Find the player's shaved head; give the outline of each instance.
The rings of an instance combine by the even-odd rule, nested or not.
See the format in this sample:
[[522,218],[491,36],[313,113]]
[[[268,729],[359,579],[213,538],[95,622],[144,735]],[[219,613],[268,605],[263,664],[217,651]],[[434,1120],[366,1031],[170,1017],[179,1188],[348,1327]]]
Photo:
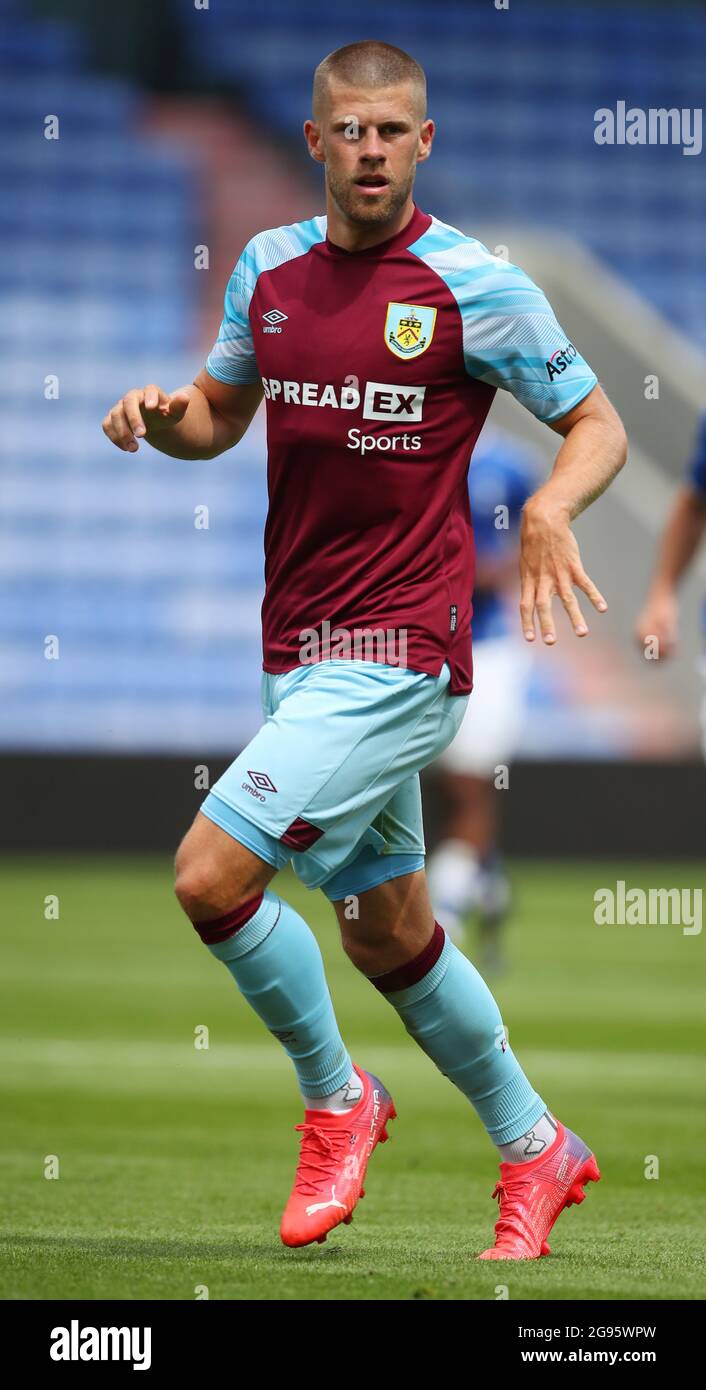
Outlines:
[[315,120],[320,120],[325,110],[330,87],[335,85],[376,90],[407,84],[411,85],[416,113],[420,122],[426,117],[426,81],[424,71],[416,61],[402,49],[378,40],[364,40],[341,47],[325,57],[315,70],[313,86],[312,111]]
[[434,134],[434,123],[426,115],[426,84],[423,70],[411,56],[399,48],[378,40],[365,40],[337,49],[321,61],[314,74],[313,117],[304,121],[304,134],[312,158],[325,166],[328,226],[344,245],[353,228],[358,233],[386,229],[392,234],[396,217],[413,212],[412,192],[418,163],[428,159]]

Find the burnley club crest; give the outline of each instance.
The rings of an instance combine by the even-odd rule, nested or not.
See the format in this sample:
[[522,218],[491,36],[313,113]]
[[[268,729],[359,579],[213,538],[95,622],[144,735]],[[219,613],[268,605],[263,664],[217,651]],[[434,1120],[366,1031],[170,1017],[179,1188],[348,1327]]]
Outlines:
[[389,302],[384,330],[385,342],[391,352],[396,356],[403,359],[417,357],[427,349],[433,337],[437,309],[432,307]]

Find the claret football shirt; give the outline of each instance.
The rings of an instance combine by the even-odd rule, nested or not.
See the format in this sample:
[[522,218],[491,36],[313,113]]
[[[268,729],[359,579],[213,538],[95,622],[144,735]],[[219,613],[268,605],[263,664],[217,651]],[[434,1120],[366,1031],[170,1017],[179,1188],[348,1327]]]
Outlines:
[[258,233],[246,246],[227,285],[223,324],[206,364],[209,374],[230,385],[262,381],[266,397],[269,507],[265,531],[265,596],[262,609],[264,670],[280,674],[310,658],[309,633],[334,634],[331,656],[347,653],[335,634],[393,633],[391,645],[375,658],[435,675],[449,662],[452,693],[468,693],[472,684],[470,629],[474,563],[467,476],[470,457],[498,386],[508,390],[539,419],[549,422],[571,410],[594,386],[597,379],[558,324],[544,294],[521,269],[491,254],[481,243],[416,208],[405,229],[374,247],[350,253],[329,240],[325,217]]

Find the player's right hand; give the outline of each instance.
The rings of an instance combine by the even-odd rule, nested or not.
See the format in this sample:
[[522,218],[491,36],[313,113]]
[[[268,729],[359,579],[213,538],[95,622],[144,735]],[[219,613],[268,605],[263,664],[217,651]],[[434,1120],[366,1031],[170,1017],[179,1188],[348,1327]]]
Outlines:
[[635,636],[639,646],[644,650],[648,644],[657,644],[657,656],[663,659],[671,657],[674,653],[677,644],[678,630],[678,603],[673,593],[656,593],[649,597],[636,623]]
[[129,390],[107,414],[102,423],[103,432],[119,448],[128,452],[136,452],[139,438],[147,439],[172,427],[183,419],[189,404],[190,394],[182,389],[170,395],[153,383],[141,388]]

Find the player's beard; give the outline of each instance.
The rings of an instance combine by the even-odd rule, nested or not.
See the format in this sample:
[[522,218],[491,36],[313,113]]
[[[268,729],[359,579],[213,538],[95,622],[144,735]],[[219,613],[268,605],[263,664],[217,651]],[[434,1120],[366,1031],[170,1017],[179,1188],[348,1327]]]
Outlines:
[[388,222],[392,222],[406,202],[413,187],[416,170],[414,165],[403,183],[394,183],[391,178],[385,193],[378,198],[372,199],[358,192],[349,175],[337,175],[328,166],[326,172],[327,185],[332,197],[343,214],[353,223],[359,226],[382,225]]

